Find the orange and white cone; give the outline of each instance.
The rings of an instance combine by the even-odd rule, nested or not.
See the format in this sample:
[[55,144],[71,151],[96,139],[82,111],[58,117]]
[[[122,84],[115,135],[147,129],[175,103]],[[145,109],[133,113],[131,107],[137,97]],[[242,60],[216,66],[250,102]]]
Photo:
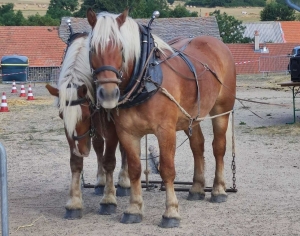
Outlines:
[[23,83],[21,86],[21,92],[19,97],[26,97],[26,94],[25,89]]
[[0,112],[8,112],[9,111],[8,108],[7,103],[6,96],[5,92],[3,92],[1,105]]
[[31,85],[29,85],[28,92],[27,100],[34,100],[33,94],[32,91]]
[[12,85],[12,89],[11,93],[17,93],[17,90],[15,81],[13,81]]

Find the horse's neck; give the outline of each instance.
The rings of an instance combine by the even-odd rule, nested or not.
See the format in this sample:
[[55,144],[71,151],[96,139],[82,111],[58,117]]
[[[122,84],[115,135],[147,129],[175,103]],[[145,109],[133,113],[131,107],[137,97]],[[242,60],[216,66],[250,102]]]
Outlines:
[[121,93],[126,89],[131,79],[131,77],[133,73],[135,64],[134,61],[130,61],[128,64],[128,68],[126,72],[124,72],[123,77],[122,83],[120,85],[120,89]]

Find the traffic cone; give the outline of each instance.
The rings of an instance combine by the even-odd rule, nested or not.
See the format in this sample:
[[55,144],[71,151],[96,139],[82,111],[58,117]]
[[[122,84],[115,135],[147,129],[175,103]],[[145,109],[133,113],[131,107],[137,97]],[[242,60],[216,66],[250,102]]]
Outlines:
[[21,86],[21,92],[19,97],[26,97],[26,94],[25,89],[23,83]]
[[6,99],[6,95],[5,92],[3,92],[1,106],[0,112],[8,112],[9,111],[8,108]]
[[13,80],[12,89],[11,93],[17,93],[17,90],[15,80],[14,82]]
[[30,84],[28,90],[28,95],[27,100],[34,100],[31,86]]

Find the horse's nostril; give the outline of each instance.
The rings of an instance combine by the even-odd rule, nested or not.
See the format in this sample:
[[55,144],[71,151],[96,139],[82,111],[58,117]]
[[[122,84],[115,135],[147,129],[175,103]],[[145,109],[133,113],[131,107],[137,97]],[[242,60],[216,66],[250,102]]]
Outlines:
[[99,98],[104,99],[104,89],[102,88],[100,88],[98,94]]
[[115,90],[115,94],[116,98],[118,98],[120,94],[120,92],[119,88],[116,88]]

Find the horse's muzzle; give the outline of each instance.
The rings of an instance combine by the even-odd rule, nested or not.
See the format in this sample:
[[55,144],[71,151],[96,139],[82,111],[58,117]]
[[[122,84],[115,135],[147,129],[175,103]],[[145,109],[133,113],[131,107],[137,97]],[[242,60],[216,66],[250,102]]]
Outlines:
[[118,87],[117,86],[113,86],[111,89],[102,87],[104,86],[99,86],[97,90],[97,100],[103,108],[110,109],[114,108],[117,106],[120,95],[120,91]]

